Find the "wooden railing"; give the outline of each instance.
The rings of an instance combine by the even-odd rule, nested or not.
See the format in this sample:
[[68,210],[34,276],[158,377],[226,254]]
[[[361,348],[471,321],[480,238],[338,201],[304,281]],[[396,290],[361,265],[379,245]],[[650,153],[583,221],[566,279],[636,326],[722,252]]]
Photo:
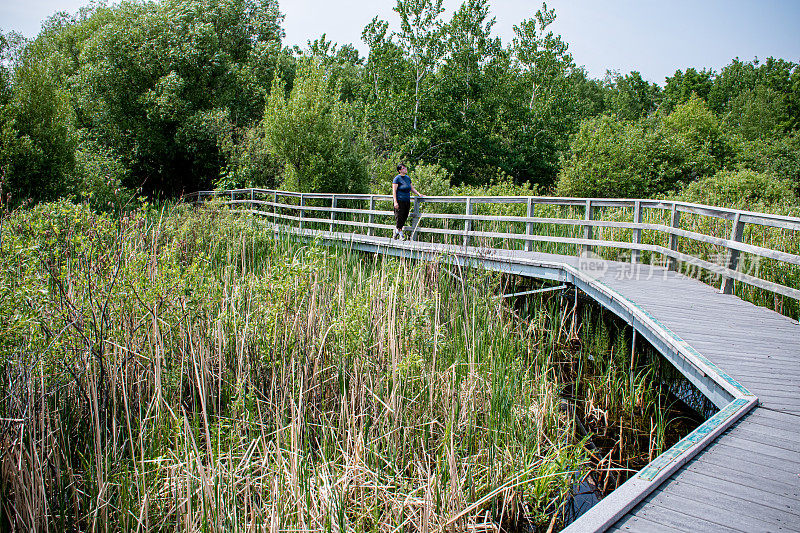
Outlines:
[[[735,281],[800,301],[800,254],[800,218],[716,207],[677,201],[633,199],[541,197],[414,197],[409,230],[411,240],[554,253],[587,253],[599,248],[603,257],[612,258],[611,249],[630,254],[625,259],[633,263],[646,262],[662,264],[671,270],[700,270],[719,278],[720,292],[731,293]],[[228,204],[245,208],[282,225],[305,229],[389,237],[393,227],[392,197],[387,195],[325,194],[258,189],[241,189],[225,191],[203,191],[186,195],[188,200],[202,201],[220,197]],[[771,263],[771,280],[759,275],[758,263],[765,260]]]

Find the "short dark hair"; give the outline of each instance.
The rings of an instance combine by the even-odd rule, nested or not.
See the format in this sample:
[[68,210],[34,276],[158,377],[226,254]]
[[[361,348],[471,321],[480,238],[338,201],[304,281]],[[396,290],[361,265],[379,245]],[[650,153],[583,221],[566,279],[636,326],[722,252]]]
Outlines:
[[396,168],[398,172],[402,169],[401,168],[405,167],[407,168],[405,164],[401,162],[402,163],[398,163]]

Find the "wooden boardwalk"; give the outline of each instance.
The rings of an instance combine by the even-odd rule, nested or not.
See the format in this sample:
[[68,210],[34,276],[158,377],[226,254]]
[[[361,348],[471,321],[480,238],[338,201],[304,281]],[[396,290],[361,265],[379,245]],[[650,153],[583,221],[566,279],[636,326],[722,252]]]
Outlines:
[[[612,531],[736,531],[741,532],[800,531],[800,325],[793,320],[730,295],[734,280],[800,301],[800,288],[764,279],[738,270],[739,254],[747,254],[800,267],[800,255],[744,242],[746,226],[792,232],[800,239],[800,219],[672,201],[640,199],[602,199],[531,197],[428,197],[415,199],[411,223],[412,234],[434,242],[398,241],[383,237],[393,228],[384,222],[393,215],[376,204],[391,205],[391,197],[376,195],[330,195],[256,189],[205,191],[191,195],[200,201],[217,196],[230,197],[228,203],[275,222],[274,230],[373,253],[478,266],[497,271],[570,283],[630,324],[719,408],[718,412],[565,529],[569,532]],[[597,246],[629,250],[632,262],[602,261],[590,255],[555,255],[530,251],[536,243],[571,245],[584,250]],[[638,263],[641,252],[661,255],[672,267],[679,261],[722,276],[719,290],[666,268]],[[682,227],[681,214],[728,222],[728,239]],[[527,216],[475,214],[474,207],[483,204],[527,205]],[[722,265],[680,247],[679,238],[700,245],[711,245],[726,251]],[[583,218],[546,218],[534,216],[538,205],[583,209]],[[537,224],[582,227],[581,237],[536,233]],[[630,231],[628,241],[595,234],[604,227]],[[644,231],[666,235],[667,245],[641,242]],[[451,211],[422,213],[421,204],[449,204]],[[667,214],[669,222],[646,222],[644,211]],[[502,248],[474,247],[469,245],[479,240],[504,243]],[[453,203],[463,203],[464,214],[452,214]]]
[[800,327],[797,322],[771,311],[719,292],[697,281],[663,269],[653,275],[625,276],[632,266],[616,264],[609,269],[602,281],[624,296],[634,301],[758,397],[759,404],[614,525],[612,531],[800,531]]

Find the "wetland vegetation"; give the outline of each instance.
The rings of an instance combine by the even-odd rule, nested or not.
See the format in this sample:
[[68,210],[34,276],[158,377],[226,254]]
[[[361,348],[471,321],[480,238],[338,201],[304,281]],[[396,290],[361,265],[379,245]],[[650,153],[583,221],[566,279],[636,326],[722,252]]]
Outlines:
[[214,204],[198,210],[186,205],[138,209],[118,219],[64,201],[16,211],[4,219],[0,297],[2,520],[5,528],[214,530],[287,529],[301,530],[432,531],[449,525],[471,529],[542,530],[560,527],[571,491],[588,475],[600,490],[609,490],[691,429],[693,423],[678,409],[662,364],[641,343],[633,355],[627,328],[570,294],[553,293],[516,301],[493,297],[528,282],[473,269],[461,270],[444,262],[416,263],[294,241],[255,220]]

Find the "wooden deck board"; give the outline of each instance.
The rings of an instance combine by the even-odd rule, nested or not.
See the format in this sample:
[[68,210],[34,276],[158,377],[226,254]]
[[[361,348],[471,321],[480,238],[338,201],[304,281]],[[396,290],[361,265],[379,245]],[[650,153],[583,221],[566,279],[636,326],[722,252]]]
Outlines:
[[[793,531],[786,526],[796,523],[793,516],[787,517],[780,513],[772,513],[760,506],[741,499],[710,492],[700,488],[674,481],[670,481],[664,484],[664,488],[642,502],[641,506],[654,505],[664,507],[683,514],[688,525],[700,518],[716,524],[725,525],[748,532],[765,531]],[[735,521],[730,519],[735,515]]]
[[788,498],[796,506],[800,497],[800,487],[775,480],[775,471],[768,469],[764,472],[763,468],[756,472],[752,471],[754,464],[749,467],[745,466],[734,467],[738,464],[728,460],[722,459],[723,464],[716,463],[713,458],[697,462],[687,466],[686,470],[717,478],[726,482],[734,478],[736,483],[780,497]]
[[713,531],[723,533],[740,533],[744,530],[726,526],[722,524],[711,522],[699,517],[688,519],[685,514],[671,509],[653,505],[645,508],[635,515],[627,516],[608,531],[635,531],[660,532],[665,531],[674,532],[697,533],[703,531]]
[[777,494],[759,487],[755,487],[741,483],[738,476],[727,478],[709,475],[703,471],[696,471],[688,468],[681,476],[681,483],[693,486],[700,491],[707,490],[712,492],[712,500],[715,494],[727,496],[739,499],[744,503],[756,503],[763,507],[766,512],[780,517],[786,522],[796,521],[800,523],[800,501],[788,494]]

